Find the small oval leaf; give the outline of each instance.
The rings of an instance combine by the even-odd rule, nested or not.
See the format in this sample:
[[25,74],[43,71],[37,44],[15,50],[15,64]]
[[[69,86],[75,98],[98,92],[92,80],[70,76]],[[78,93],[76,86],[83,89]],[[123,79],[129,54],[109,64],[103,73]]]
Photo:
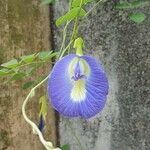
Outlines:
[[51,55],[52,51],[41,51],[43,52],[39,52],[38,56],[40,60],[45,60],[46,59]]
[[17,67],[18,65],[18,61],[15,59],[13,59],[3,64],[0,65],[3,67],[9,68],[13,69]]
[[70,21],[79,16],[79,17],[83,17],[86,13],[85,10],[79,7],[77,7],[72,9],[64,15],[57,19],[56,21],[56,25],[59,26],[68,21]]
[[25,83],[24,83],[22,87],[24,90],[29,88],[34,87],[32,86],[36,83],[33,81],[29,81]]
[[132,9],[142,7],[148,4],[150,4],[150,2],[148,1],[135,1],[131,2],[125,2],[117,3],[115,7],[115,8],[120,9]]
[[14,72],[12,71],[4,68],[0,70],[0,77],[4,77],[5,76],[10,75]]
[[26,74],[22,72],[17,72],[19,73],[15,73],[12,77],[11,80],[21,80],[24,76],[25,78]]
[[129,19],[134,22],[136,23],[140,23],[144,21],[146,17],[144,13],[138,12],[140,13],[133,13],[129,14]]
[[35,54],[31,54],[33,55],[26,55],[21,57],[21,62],[29,63],[33,62],[33,61],[35,58],[36,57]]

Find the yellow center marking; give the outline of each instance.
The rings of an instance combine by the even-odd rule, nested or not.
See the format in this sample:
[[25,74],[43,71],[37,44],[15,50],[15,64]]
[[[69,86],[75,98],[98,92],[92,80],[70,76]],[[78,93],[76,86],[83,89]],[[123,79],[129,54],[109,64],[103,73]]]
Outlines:
[[[73,86],[73,87],[71,91],[71,95],[70,95],[72,100],[75,102],[84,101],[86,97],[86,90],[85,83],[86,85],[86,80],[90,74],[90,68],[88,64],[84,59],[76,57],[77,58],[74,58],[71,62],[68,67],[68,74],[71,80],[72,80]],[[75,68],[78,62],[79,62],[80,69],[81,73],[81,75],[83,75],[86,77],[78,80],[76,80],[76,81],[71,78],[74,77],[75,73]]]
[[85,81],[86,80],[81,79],[83,80],[80,80],[74,81],[74,85],[72,91],[71,92],[71,96],[72,100],[76,102],[81,101],[83,101],[86,97]]

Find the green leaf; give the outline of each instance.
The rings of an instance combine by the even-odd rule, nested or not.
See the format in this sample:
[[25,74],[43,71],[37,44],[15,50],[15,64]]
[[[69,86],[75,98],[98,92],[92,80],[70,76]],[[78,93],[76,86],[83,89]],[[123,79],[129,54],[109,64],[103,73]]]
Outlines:
[[70,21],[79,16],[79,17],[83,17],[86,13],[85,10],[79,7],[77,7],[72,9],[64,15],[57,19],[56,21],[56,25],[59,26],[68,21]]
[[79,7],[82,1],[82,5],[86,5],[88,3],[92,1],[93,0],[73,0],[72,5],[72,7]]
[[62,146],[61,149],[62,150],[70,150],[70,145],[68,144],[66,144]]
[[38,115],[41,115],[42,113],[43,117],[46,117],[48,110],[47,104],[47,100],[46,96],[42,96],[41,98],[40,96],[39,103],[41,105],[40,110],[40,114]]
[[12,69],[16,68],[18,65],[18,61],[15,59],[13,59],[3,64],[1,64],[1,66]]
[[38,56],[40,60],[45,60],[51,55],[52,51],[42,51],[44,52],[39,52]]
[[27,89],[32,87],[34,87],[32,86],[36,83],[33,81],[29,81],[25,83],[24,83],[22,87],[25,91]]
[[54,57],[58,54],[57,52],[49,51],[42,51],[44,52],[40,52],[38,55],[38,58],[43,61],[45,61],[49,60]]
[[144,21],[146,18],[145,14],[140,12],[138,13],[133,13],[129,14],[129,19],[134,22],[136,23],[140,23]]
[[3,68],[5,69],[1,69],[0,72],[0,77],[4,77],[5,76],[10,75],[14,72],[10,70]]
[[26,68],[25,72],[28,76],[30,74],[34,71],[35,67],[28,67],[29,68]]
[[26,74],[21,72],[17,72],[19,73],[15,73],[12,77],[11,80],[19,80],[26,76]]
[[36,57],[35,54],[31,54],[33,55],[26,55],[21,57],[21,62],[29,63],[33,62],[33,61],[35,58]]
[[132,9],[141,7],[146,5],[150,3],[150,1],[138,0],[139,1],[127,2],[117,3],[115,7],[118,9]]
[[42,0],[41,4],[44,5],[46,5],[51,4],[55,2],[55,0]]

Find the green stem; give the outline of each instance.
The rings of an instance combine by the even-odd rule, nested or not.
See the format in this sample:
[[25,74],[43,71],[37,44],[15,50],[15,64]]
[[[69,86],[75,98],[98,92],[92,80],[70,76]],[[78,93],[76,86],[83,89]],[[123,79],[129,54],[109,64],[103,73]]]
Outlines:
[[[63,32],[63,39],[59,53],[59,57],[60,56],[63,50],[65,44],[67,32],[68,24],[69,26],[70,21],[68,21],[65,26]],[[69,11],[71,8],[72,0],[70,0],[69,5]]]
[[39,138],[41,142],[47,150],[62,150],[58,148],[54,148],[52,143],[48,141],[46,141],[43,137],[42,133],[41,132],[35,123],[30,120],[27,116],[25,109],[26,110],[27,101],[28,103],[30,96],[31,98],[36,89],[42,85],[49,77],[48,75],[47,77],[38,84],[33,88],[32,88],[30,92],[23,103],[22,108],[22,112],[23,116],[27,123],[31,125],[33,129],[33,130],[37,135],[38,133]]
[[89,11],[85,14],[83,18],[87,17],[100,3],[104,0],[99,0]]
[[[83,1],[84,0],[81,0],[80,7],[77,17],[75,19],[73,30],[70,41],[74,41],[77,35],[78,29],[78,16],[81,10],[82,5]],[[70,48],[69,46],[68,53],[70,52]]]
[[[85,17],[82,17],[82,21],[81,19],[80,24],[83,22],[83,18],[85,18],[98,6],[103,0],[99,0],[88,12],[83,16]],[[78,26],[80,27],[80,25]]]
[[74,25],[73,30],[71,37],[71,40],[69,41],[75,40],[76,35],[77,33],[78,21],[78,17],[76,17]]
[[70,41],[70,42],[67,46],[62,52],[59,58],[58,59],[58,60],[62,58],[64,54],[67,50],[68,49],[69,49],[71,45],[73,42],[74,41]]
[[64,47],[66,38],[67,30],[67,28],[70,22],[67,22],[64,28],[63,33],[63,40],[61,45],[60,52],[61,53]]

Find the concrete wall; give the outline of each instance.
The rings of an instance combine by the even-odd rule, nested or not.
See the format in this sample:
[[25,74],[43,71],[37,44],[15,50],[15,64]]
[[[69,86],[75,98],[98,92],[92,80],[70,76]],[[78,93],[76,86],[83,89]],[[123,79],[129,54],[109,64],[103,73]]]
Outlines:
[[[50,38],[49,7],[40,7],[40,1],[36,0],[0,0],[0,63],[3,63],[13,58],[17,58],[25,54],[29,54],[43,50],[47,50],[51,49]],[[23,90],[21,87],[23,82],[19,81],[15,82],[11,82],[7,84],[3,84],[6,79],[0,79],[0,150],[40,150],[45,149],[39,141],[38,137],[32,133],[32,130],[24,120],[21,112],[21,108],[23,101],[30,90]],[[39,103],[38,102],[39,97],[43,95],[46,91],[46,87],[38,90],[36,94],[37,95],[28,106],[28,115],[38,124]],[[52,109],[50,109],[46,128],[44,135],[47,139],[52,140],[55,144],[56,138],[55,114]],[[49,65],[44,68],[38,71],[34,78],[29,78],[33,80],[49,72],[50,68]],[[24,80],[25,83],[28,80]]]
[[[150,52],[150,6],[139,9],[147,15],[147,19],[141,24],[136,24],[127,20],[127,14],[132,11],[118,11],[114,9],[114,3],[112,0],[108,0],[104,5],[99,5],[88,17],[81,26],[79,34],[84,38],[86,47],[84,53],[94,56],[100,61],[101,61],[107,73],[110,87],[107,103],[103,112],[94,118],[89,120],[73,119],[69,119],[71,127],[66,125],[67,118],[61,117],[60,120],[60,144],[69,143],[72,150],[77,150],[81,149],[76,140],[72,132],[73,130],[81,142],[85,150],[150,150],[150,105],[149,88],[148,84],[150,80],[148,71],[150,64],[149,54]],[[67,7],[66,1],[59,1],[54,8],[54,13],[55,19],[64,13],[64,11]],[[55,44],[56,50],[61,40],[61,30],[55,29]]]

